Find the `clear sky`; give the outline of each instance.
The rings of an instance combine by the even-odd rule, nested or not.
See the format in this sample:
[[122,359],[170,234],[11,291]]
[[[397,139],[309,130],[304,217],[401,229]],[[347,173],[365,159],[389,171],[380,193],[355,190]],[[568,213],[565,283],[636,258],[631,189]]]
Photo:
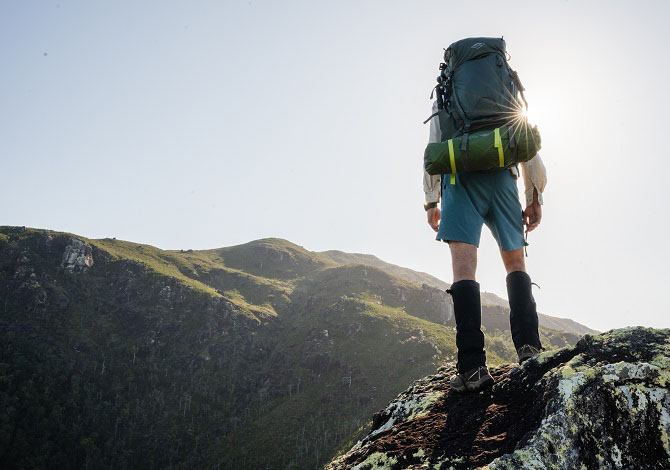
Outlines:
[[[670,327],[666,290],[670,289],[669,200],[670,156],[668,150],[670,100],[667,21],[670,3],[663,1],[513,1],[505,2],[387,1],[72,1],[2,0],[0,8],[0,225],[23,225],[71,232],[94,238],[115,237],[169,249],[203,249],[237,244],[264,237],[283,237],[312,250],[336,249],[374,254],[387,261],[452,280],[448,247],[435,240],[422,207],[422,155],[428,136],[429,97],[444,47],[466,36],[505,36],[511,61],[527,89],[531,121],[540,127],[548,176],[542,225],[529,235],[528,270],[540,287],[534,294],[541,312],[574,320],[600,330],[629,325]],[[490,232],[484,227],[477,275],[483,289],[505,296],[505,273]]]

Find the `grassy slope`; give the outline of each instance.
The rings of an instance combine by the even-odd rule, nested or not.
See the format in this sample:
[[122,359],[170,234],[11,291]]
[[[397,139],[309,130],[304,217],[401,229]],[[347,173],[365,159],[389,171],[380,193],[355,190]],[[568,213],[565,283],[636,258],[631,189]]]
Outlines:
[[[341,264],[361,264],[376,267],[394,276],[421,284],[426,284],[439,289],[447,289],[449,284],[427,273],[415,271],[386,262],[372,255],[356,253],[348,253],[335,250],[330,250],[318,253],[328,257],[334,261]],[[599,332],[574,321],[570,319],[555,317],[540,313],[540,323],[546,327],[555,330],[569,332],[577,335],[592,334],[598,334]],[[495,294],[488,292],[482,292],[482,306],[499,306],[508,309],[509,307],[508,301]]]
[[440,289],[447,289],[450,285],[429,274],[423,272],[419,272],[385,262],[373,255],[357,253],[349,253],[336,250],[329,250],[318,253],[327,257],[340,264],[359,264],[372,266],[387,272],[391,275],[413,281],[420,284],[424,283]]

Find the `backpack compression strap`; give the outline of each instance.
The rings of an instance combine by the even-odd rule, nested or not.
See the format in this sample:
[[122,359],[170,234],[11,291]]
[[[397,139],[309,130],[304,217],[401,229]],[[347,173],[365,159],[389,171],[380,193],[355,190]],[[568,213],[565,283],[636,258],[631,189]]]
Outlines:
[[455,185],[455,181],[456,167],[455,160],[453,143],[453,139],[449,139],[448,142],[448,148],[449,152],[451,169],[452,171],[450,175],[450,184]]
[[504,153],[503,146],[500,134],[500,128],[495,128],[494,133],[494,145],[498,150],[499,164],[501,168],[504,167]]

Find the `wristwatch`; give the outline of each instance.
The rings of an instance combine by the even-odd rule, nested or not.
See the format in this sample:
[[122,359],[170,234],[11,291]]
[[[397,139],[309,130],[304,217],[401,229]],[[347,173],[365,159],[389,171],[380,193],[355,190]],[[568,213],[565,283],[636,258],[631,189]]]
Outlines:
[[436,208],[437,206],[437,202],[426,202],[425,204],[424,202],[424,207],[425,211],[427,211],[432,208]]

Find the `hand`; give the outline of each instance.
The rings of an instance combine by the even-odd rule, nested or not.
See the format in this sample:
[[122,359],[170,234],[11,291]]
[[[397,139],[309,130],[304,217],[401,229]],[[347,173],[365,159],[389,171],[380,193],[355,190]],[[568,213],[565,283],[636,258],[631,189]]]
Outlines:
[[542,209],[539,203],[538,199],[537,190],[534,190],[533,201],[531,205],[527,206],[523,213],[523,222],[526,227],[526,233],[530,232],[536,228],[540,224],[542,217]]
[[440,218],[440,208],[437,207],[428,209],[427,214],[428,223],[432,229],[436,232],[438,231],[439,224]]

